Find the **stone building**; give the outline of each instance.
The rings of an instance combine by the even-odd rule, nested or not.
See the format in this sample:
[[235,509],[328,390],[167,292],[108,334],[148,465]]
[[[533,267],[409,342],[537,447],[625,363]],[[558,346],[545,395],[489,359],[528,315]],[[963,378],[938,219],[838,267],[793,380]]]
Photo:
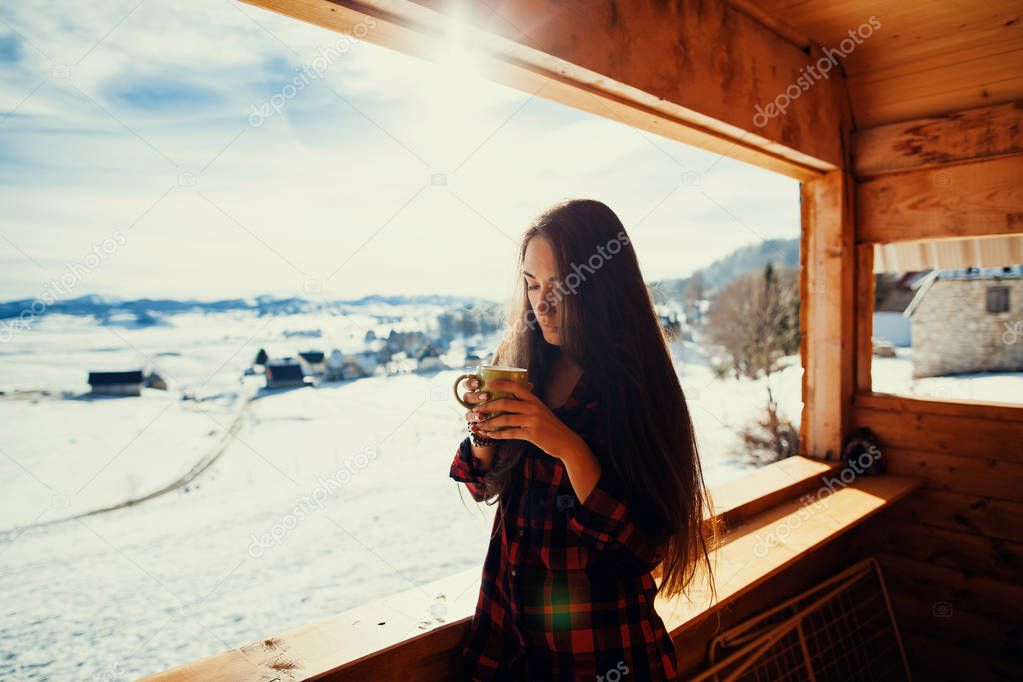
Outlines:
[[911,323],[914,378],[991,371],[1023,371],[1023,265],[1001,268],[971,268],[956,270],[934,270],[921,283],[915,296],[905,312]]

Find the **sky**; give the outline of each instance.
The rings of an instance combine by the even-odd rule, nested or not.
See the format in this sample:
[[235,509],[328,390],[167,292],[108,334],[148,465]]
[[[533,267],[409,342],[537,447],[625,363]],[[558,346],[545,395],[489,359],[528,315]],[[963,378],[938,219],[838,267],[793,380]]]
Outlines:
[[430,62],[229,0],[103,2],[4,3],[0,13],[0,299],[97,294],[122,298],[155,297],[213,299],[264,294],[349,299],[371,294],[449,294],[504,298],[512,292],[519,237],[536,214],[563,198],[593,198],[607,203],[625,223],[647,280],[685,275],[744,245],[800,233],[797,181],[574,109],[477,77],[472,55],[449,45]]

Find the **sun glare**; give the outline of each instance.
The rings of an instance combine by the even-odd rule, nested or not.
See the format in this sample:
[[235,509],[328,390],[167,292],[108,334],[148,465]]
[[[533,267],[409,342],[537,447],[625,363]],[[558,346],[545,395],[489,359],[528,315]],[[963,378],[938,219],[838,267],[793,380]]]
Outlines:
[[445,32],[446,40],[433,61],[434,65],[432,83],[435,96],[431,98],[430,114],[441,135],[450,139],[463,135],[478,117],[484,105],[485,98],[481,96],[481,89],[491,85],[484,77],[480,67],[484,55],[473,48],[469,34],[470,28],[458,17],[453,17],[448,20]]

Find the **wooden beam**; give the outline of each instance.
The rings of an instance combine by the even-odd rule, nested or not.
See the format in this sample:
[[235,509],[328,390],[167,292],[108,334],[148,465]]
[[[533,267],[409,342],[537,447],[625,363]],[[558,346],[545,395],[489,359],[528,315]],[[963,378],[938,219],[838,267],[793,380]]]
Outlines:
[[791,27],[753,0],[727,0],[734,8],[746,14],[759,23],[785,39],[800,50],[806,54],[810,53],[812,42],[807,36]]
[[[971,416],[958,416],[920,412],[877,410],[859,407],[854,411],[854,425],[868,427],[877,434],[885,446],[987,459],[996,458],[1003,461],[1023,464],[1023,429],[1012,422],[985,417]],[[1021,432],[1014,438],[1008,436],[1015,430]]]
[[866,179],[858,184],[856,208],[857,219],[856,240],[861,243],[885,243],[1015,234],[1023,232],[1023,154],[883,175]]
[[961,529],[953,530],[917,523],[905,514],[904,505],[899,505],[883,512],[857,531],[869,545],[897,547],[899,555],[915,560],[958,569],[970,574],[984,575],[1011,583],[1023,580],[1023,544],[1017,540],[1006,540],[984,537]]
[[758,516],[731,532],[734,539],[717,552],[715,574],[718,585],[718,600],[712,603],[707,590],[693,589],[690,599],[657,600],[658,610],[673,637],[715,615],[717,611],[728,607],[735,600],[791,566],[811,552],[822,549],[862,522],[906,496],[920,486],[920,481],[909,476],[855,476],[847,487],[839,482],[833,492],[823,494],[817,503],[817,498],[792,500]]
[[1023,537],[1023,502],[999,499],[931,489],[933,490],[919,490],[899,505],[899,516],[920,527],[931,527],[961,532],[975,537],[1020,542]]
[[869,244],[860,244],[855,246],[856,251],[855,268],[855,353],[854,357],[855,367],[855,392],[870,391],[872,383],[872,369],[873,347],[872,339],[875,290],[874,259],[874,246]]
[[848,174],[837,171],[803,184],[801,191],[805,254],[801,277],[802,306],[805,312],[802,322],[804,360],[803,391],[804,403],[801,452],[828,459],[839,458],[848,423],[854,387],[855,328],[853,291],[855,262],[853,248],[852,181]]
[[988,458],[960,456],[916,449],[907,449],[885,446],[884,451],[888,471],[894,474],[917,477],[924,480],[924,488],[942,491],[959,493],[1008,501],[1020,500],[1019,492],[1023,483],[1023,464],[1006,459],[998,459],[995,452]]
[[968,110],[946,115],[903,122],[870,128],[856,132],[853,137],[853,173],[859,179],[880,174],[939,166],[1023,153],[1023,100],[1005,104]]
[[[485,3],[454,3],[438,0],[244,0],[249,3],[340,32],[372,24],[362,39],[427,59],[439,59],[450,40],[450,31],[455,19],[483,74],[512,87],[801,179],[844,166],[851,125],[844,82],[837,69],[804,91],[796,84],[803,68],[821,55],[805,53],[780,36],[722,0],[693,3],[664,3],[648,0],[594,4],[585,0],[495,0]],[[781,115],[757,116],[788,90],[797,94]]]
[[910,415],[924,414],[949,416],[970,419],[991,419],[1001,422],[1011,435],[1023,439],[1023,406],[1019,406],[981,401],[961,400],[950,402],[932,398],[896,395],[881,393],[858,393],[854,399],[854,409],[882,410]]

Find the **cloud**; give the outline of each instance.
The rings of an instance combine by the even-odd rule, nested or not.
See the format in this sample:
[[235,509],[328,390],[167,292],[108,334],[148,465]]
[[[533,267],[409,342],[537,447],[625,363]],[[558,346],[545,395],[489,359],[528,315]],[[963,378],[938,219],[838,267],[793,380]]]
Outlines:
[[119,79],[110,84],[105,93],[106,99],[116,105],[122,105],[139,111],[167,113],[171,114],[210,108],[221,101],[216,92],[197,84],[170,80],[160,80],[144,77],[136,77],[133,81],[125,82]]
[[[129,242],[82,283],[81,290],[120,295],[230,296],[265,292],[300,293],[305,278],[323,278],[331,296],[430,291],[498,296],[508,294],[508,277],[472,277],[475,272],[510,272],[518,238],[533,216],[555,201],[579,195],[608,202],[631,231],[647,277],[682,275],[760,237],[796,236],[800,227],[797,182],[480,79],[469,69],[425,61],[366,43],[246,5],[198,0],[171,4],[127,2],[62,2],[57,11],[26,2],[2,7],[0,17],[16,37],[0,40],[0,68],[0,255],[0,297],[37,296],[41,284],[114,230],[123,230]],[[253,128],[252,111],[273,100],[280,109]],[[324,54],[334,54],[322,72],[316,70]],[[691,173],[700,183],[682,184]]]
[[21,58],[22,52],[20,41],[15,34],[0,35],[0,63],[14,64]]

